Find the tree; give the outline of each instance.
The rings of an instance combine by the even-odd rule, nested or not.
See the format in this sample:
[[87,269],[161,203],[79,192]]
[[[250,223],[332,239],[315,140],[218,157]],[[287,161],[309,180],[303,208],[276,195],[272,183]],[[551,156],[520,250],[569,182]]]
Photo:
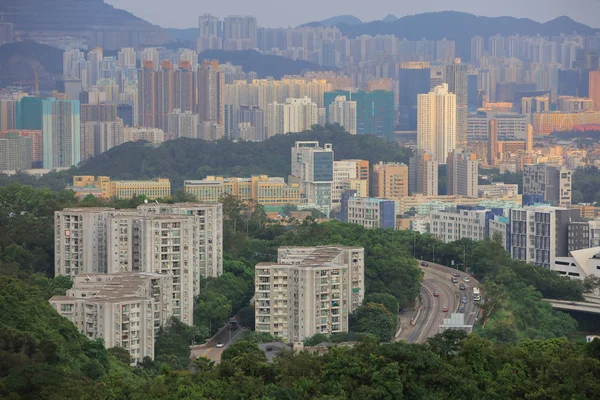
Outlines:
[[374,303],[382,304],[389,311],[393,314],[397,314],[399,310],[399,305],[397,299],[393,296],[389,294],[385,293],[368,293],[365,297],[363,304]]
[[378,339],[383,342],[386,342],[391,340],[395,333],[397,317],[386,309],[382,304],[373,303],[369,303],[361,306],[351,314],[350,323],[351,330],[355,332],[361,332],[373,334]]
[[462,347],[462,343],[467,337],[466,332],[460,330],[450,329],[445,330],[445,331],[427,339],[427,344],[433,352],[444,358],[448,358],[459,354]]

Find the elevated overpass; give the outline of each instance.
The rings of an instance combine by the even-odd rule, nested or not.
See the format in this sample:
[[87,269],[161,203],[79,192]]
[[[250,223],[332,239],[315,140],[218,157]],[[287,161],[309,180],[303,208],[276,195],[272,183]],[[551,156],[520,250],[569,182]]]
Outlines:
[[[551,304],[554,309],[564,311],[574,311],[592,314],[600,315],[600,302],[581,302],[564,300],[546,299],[542,299],[542,300]],[[597,299],[591,298],[592,301]]]

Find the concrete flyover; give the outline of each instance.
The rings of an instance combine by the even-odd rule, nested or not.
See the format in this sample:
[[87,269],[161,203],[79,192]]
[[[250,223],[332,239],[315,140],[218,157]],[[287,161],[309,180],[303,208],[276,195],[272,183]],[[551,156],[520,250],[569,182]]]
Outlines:
[[600,314],[600,304],[596,302],[580,302],[564,300],[546,299],[542,299],[542,300],[551,304],[553,308],[557,310],[568,311],[576,311],[585,313],[596,314]]
[[[437,334],[444,318],[449,318],[451,313],[457,312],[463,296],[468,297],[465,306],[465,324],[474,324],[479,312],[479,305],[472,298],[473,288],[479,286],[479,281],[459,270],[459,283],[451,283],[452,273],[455,269],[425,261],[428,266],[420,266],[424,273],[421,292],[422,306],[419,316],[411,328],[403,330],[399,338],[410,343],[424,343],[428,338]],[[460,282],[465,284],[467,290],[459,290]],[[448,306],[448,311],[444,313],[443,308]],[[464,281],[465,276],[469,277],[469,282]],[[433,296],[437,290],[439,296]]]

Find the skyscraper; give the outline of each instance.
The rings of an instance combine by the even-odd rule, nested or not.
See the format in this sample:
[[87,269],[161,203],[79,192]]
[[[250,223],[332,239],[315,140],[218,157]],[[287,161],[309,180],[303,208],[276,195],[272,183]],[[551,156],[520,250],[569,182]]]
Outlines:
[[600,110],[600,70],[595,71],[589,71],[589,97],[593,102],[595,110]]
[[222,45],[222,36],[223,32],[222,27],[222,23],[219,18],[209,14],[205,14],[199,17],[199,36],[197,40],[197,51],[200,52],[211,49],[221,49]]
[[408,166],[401,163],[386,163],[380,162],[373,166],[373,188],[372,193],[373,197],[384,198],[396,198],[408,196],[409,188],[409,175]]
[[471,63],[475,65],[479,65],[479,61],[484,54],[484,38],[480,36],[476,36],[471,38],[471,50],[470,57]]
[[94,86],[100,78],[100,63],[103,58],[103,52],[101,48],[95,48],[88,52],[87,56],[87,60],[89,63],[90,68],[88,72],[88,86]]
[[478,162],[474,153],[469,154],[461,150],[454,150],[448,155],[447,169],[448,195],[457,195],[474,198],[478,197]]
[[131,48],[124,48],[118,52],[117,57],[117,62],[119,67],[127,67],[136,68],[136,54],[135,49]]
[[285,103],[279,103],[275,102],[267,105],[266,120],[266,126],[269,138],[278,134],[295,133],[309,130],[311,126],[318,123],[318,112],[317,105],[310,100],[307,96],[303,98],[288,98]]
[[143,127],[153,128],[158,127],[157,112],[157,101],[156,78],[156,72],[152,61],[143,61],[143,67],[138,74],[138,124]]
[[348,132],[352,134],[356,134],[356,127],[357,123],[356,118],[356,102],[354,101],[347,100],[345,96],[336,96],[335,101],[329,105],[329,118],[328,123],[332,124],[337,123],[341,126]]
[[448,90],[456,95],[456,139],[457,143],[462,144],[466,143],[467,120],[468,112],[468,81],[467,66],[461,63],[460,58],[456,58],[453,64],[446,66],[446,81],[448,85]]
[[443,84],[427,94],[422,94],[418,95],[418,115],[417,138],[417,148],[425,153],[432,154],[433,160],[441,164],[445,164],[447,155],[456,148],[456,95],[449,92],[447,84]]
[[413,131],[417,129],[417,95],[428,93],[430,89],[430,80],[431,72],[428,62],[405,62],[401,64],[398,72],[399,90],[399,130]]
[[489,132],[488,145],[487,164],[491,166],[496,165],[496,161],[498,157],[498,121],[495,117],[489,121]]
[[196,75],[194,72],[190,61],[184,60],[179,62],[179,68],[175,71],[174,82],[174,107],[179,109],[183,112],[195,112],[197,108],[197,92]]
[[438,196],[438,172],[439,166],[438,162],[434,161],[430,155],[418,150],[417,150],[414,156],[410,158],[409,169],[409,195],[421,194],[425,196]]
[[162,129],[166,132],[168,123],[167,119],[170,112],[175,108],[175,73],[173,69],[173,65],[171,60],[163,60],[161,64],[160,70],[155,73],[155,93],[156,98],[155,102],[156,126],[151,126]]
[[80,105],[78,100],[57,100],[53,97],[42,101],[42,120],[43,142],[43,167],[47,169],[53,169],[59,167],[69,167],[78,165],[80,161]]
[[217,60],[203,60],[198,71],[198,106],[200,121],[210,121],[222,125],[224,124],[224,103],[223,98],[224,78],[224,74],[219,72],[219,64]]

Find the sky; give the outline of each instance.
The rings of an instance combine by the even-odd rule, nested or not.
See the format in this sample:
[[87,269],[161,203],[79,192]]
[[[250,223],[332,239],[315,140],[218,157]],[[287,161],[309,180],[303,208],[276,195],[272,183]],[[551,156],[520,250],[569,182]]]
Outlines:
[[455,10],[485,16],[506,16],[523,17],[543,22],[565,15],[577,21],[600,29],[600,0],[437,0],[302,0],[298,1],[282,0],[224,0],[217,1],[195,0],[104,0],[109,4],[126,10],[152,23],[168,28],[184,28],[197,27],[198,16],[206,13],[221,17],[229,15],[252,15],[256,17],[259,26],[274,27],[296,26],[308,22],[345,14],[353,15],[364,21],[379,20],[391,13],[398,17],[426,12]]

